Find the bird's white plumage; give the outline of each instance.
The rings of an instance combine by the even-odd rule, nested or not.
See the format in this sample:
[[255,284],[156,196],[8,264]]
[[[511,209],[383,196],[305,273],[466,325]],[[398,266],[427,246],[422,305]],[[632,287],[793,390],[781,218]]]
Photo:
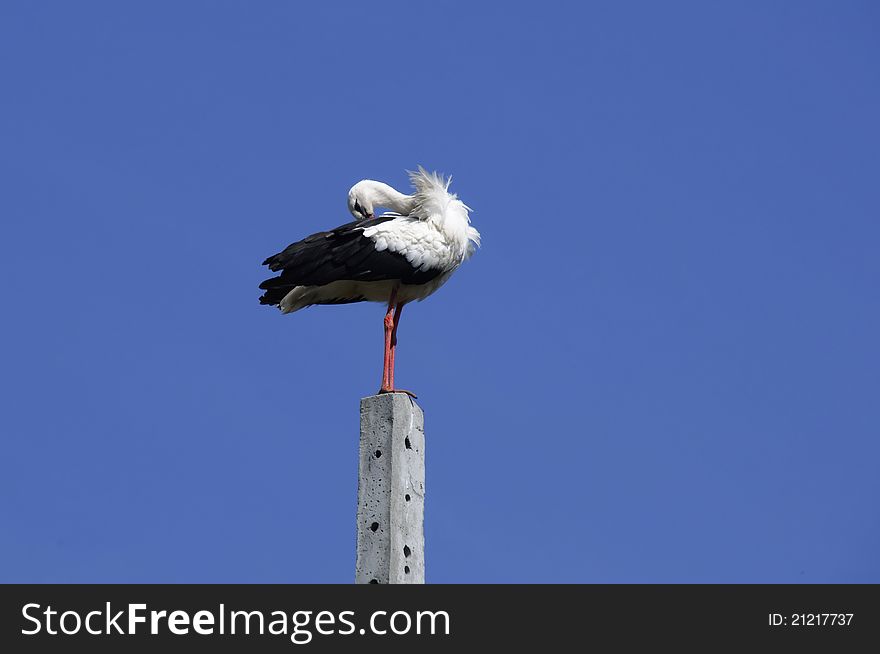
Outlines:
[[373,239],[378,251],[386,249],[404,255],[414,268],[421,269],[435,268],[447,271],[453,270],[472,254],[480,242],[480,233],[470,225],[469,208],[447,189],[451,178],[445,180],[438,175],[421,170],[410,174],[416,193],[410,197],[413,205],[409,214],[364,230],[364,236]]
[[421,220],[414,217],[400,217],[364,230],[364,236],[373,240],[376,251],[388,250],[403,255],[414,269],[426,270],[430,268],[449,270],[458,265],[462,258],[458,246],[445,236],[435,223]]

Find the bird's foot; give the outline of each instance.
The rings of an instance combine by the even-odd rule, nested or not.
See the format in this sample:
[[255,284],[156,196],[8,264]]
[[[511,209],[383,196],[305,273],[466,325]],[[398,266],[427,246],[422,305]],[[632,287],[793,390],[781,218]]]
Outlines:
[[414,399],[417,399],[417,395],[409,390],[399,389],[392,389],[380,388],[377,394],[396,393],[403,393],[409,396]]

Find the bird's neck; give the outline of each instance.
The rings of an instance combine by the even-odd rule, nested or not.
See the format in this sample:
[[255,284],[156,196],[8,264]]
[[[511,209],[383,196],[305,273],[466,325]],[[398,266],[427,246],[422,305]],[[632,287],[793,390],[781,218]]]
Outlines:
[[403,194],[386,184],[382,183],[378,183],[373,187],[374,199],[374,206],[381,206],[403,215],[407,215],[412,211],[415,206],[415,200],[414,196]]

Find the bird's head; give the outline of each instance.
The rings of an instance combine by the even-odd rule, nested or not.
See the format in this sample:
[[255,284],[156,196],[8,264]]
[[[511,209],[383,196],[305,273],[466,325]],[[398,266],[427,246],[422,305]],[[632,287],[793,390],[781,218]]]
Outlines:
[[351,188],[348,195],[348,209],[359,220],[373,218],[375,209],[384,208],[403,215],[408,215],[414,208],[414,196],[404,195],[387,184],[371,180],[362,180]]
[[350,190],[348,196],[348,208],[355,218],[359,220],[368,219],[373,217],[374,206],[376,199],[375,185],[379,183],[369,180],[362,180],[353,186]]

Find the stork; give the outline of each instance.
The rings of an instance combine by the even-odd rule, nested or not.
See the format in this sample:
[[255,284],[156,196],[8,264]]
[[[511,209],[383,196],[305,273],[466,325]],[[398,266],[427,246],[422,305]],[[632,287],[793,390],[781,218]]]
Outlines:
[[[312,305],[344,304],[365,301],[388,303],[384,318],[384,342],[383,371],[380,393],[405,392],[394,387],[394,368],[398,329],[403,307],[409,302],[423,300],[440,288],[480,244],[480,233],[470,225],[469,208],[448,190],[452,179],[419,167],[418,171],[408,173],[415,192],[408,196],[381,182],[364,179],[353,186],[348,193],[348,206],[355,220],[331,230],[314,234],[292,244],[262,263],[281,275],[262,281],[259,287],[264,290],[259,303],[276,306],[286,315]],[[378,207],[389,210],[376,216]]]

